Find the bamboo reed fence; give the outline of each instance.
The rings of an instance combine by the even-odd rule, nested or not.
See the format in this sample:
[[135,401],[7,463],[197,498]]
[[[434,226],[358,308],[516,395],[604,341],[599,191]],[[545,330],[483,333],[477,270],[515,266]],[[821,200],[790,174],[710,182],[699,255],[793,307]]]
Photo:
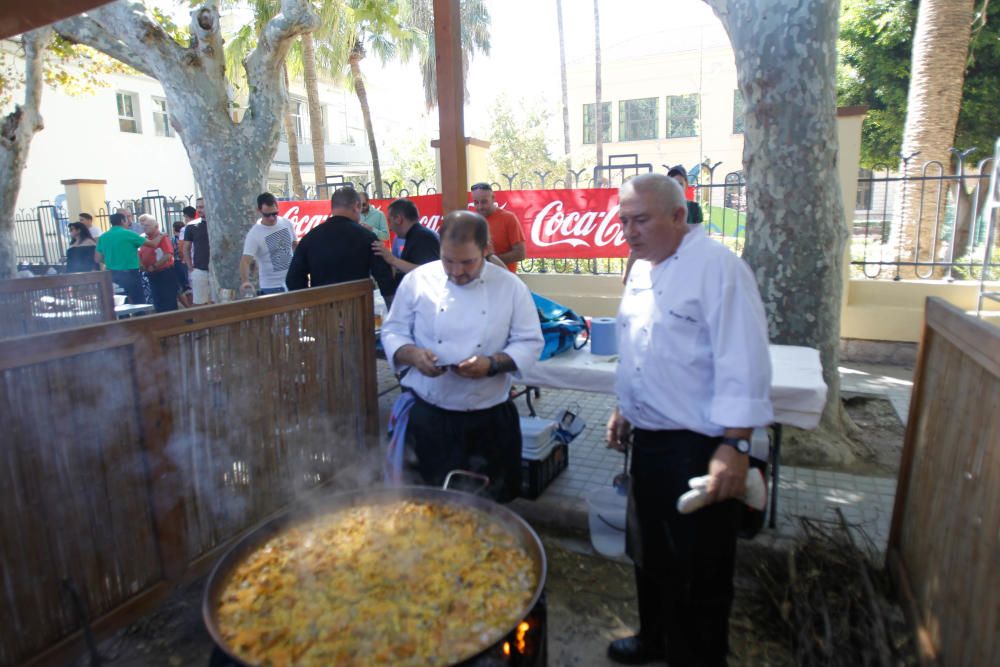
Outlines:
[[923,664],[976,666],[1000,664],[1000,329],[963,313],[939,298],[930,298],[927,303],[925,323],[905,439],[887,557],[890,568],[916,631]]
[[370,280],[0,341],[0,434],[0,557],[4,595],[0,599],[0,665],[63,663],[81,649],[81,616],[73,597],[78,597],[96,632],[131,622],[183,582],[204,572],[236,537],[315,490],[325,488],[341,468],[362,456],[378,439],[373,306]]
[[95,323],[115,320],[111,273],[107,271],[95,271],[26,278],[19,278],[0,281],[0,339],[8,338],[78,327]]

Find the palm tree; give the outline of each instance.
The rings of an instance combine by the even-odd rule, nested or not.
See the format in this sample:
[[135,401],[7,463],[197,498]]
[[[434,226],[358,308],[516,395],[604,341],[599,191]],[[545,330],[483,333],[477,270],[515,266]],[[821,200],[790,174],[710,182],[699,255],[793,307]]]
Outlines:
[[595,49],[595,111],[594,116],[596,125],[595,132],[596,164],[599,166],[603,164],[603,112],[602,97],[600,35],[599,0],[594,0]]
[[[937,160],[943,167],[943,176],[951,171],[951,155],[949,151],[953,144],[959,115],[974,12],[975,0],[920,0],[913,42],[911,73],[902,150],[904,156],[914,156],[905,166],[905,177],[922,177],[922,165]],[[904,261],[912,255],[913,261],[935,261],[941,258],[944,244],[939,243],[937,255],[933,252],[937,209],[933,196],[924,194],[921,214],[922,193],[934,191],[923,181],[907,179],[898,193],[895,209],[899,213],[894,231]],[[913,277],[913,271],[907,270],[902,277]],[[935,177],[938,172],[931,170],[926,175]]]
[[[408,57],[412,50],[413,41],[400,26],[396,18],[397,9],[394,3],[384,0],[323,0],[313,4],[320,17],[320,27],[313,33],[302,35],[291,48],[286,58],[287,75],[294,79],[302,75],[306,92],[312,146],[314,179],[317,188],[326,183],[325,131],[317,81],[321,70],[342,84],[349,76],[361,104],[376,172],[377,189],[380,185],[377,149],[374,143],[367,99],[362,82],[360,93],[357,82],[360,71],[351,60],[364,58],[363,40],[368,36],[384,61],[398,53]],[[236,67],[253,47],[263,26],[280,11],[280,0],[251,0],[250,7],[254,17],[253,24],[243,26],[231,40],[226,50],[227,70],[239,76],[243,68]],[[298,138],[290,111],[285,111],[284,128],[288,142],[292,189],[298,197],[304,196],[298,152]],[[404,45],[402,49],[397,49],[394,38]],[[356,48],[361,40],[360,58]],[[236,79],[233,83],[238,86],[243,82]]]
[[566,188],[573,186],[571,180],[572,176],[571,145],[569,124],[568,91],[563,22],[562,9],[562,0],[556,0],[557,22],[558,28],[560,55],[561,79],[562,105],[563,128],[564,134],[564,152],[566,156]]
[[[402,17],[423,39],[419,46],[421,70],[425,95],[425,103],[428,111],[437,105],[437,90],[436,79],[433,12],[432,0],[406,0],[402,9]],[[470,63],[477,51],[488,55],[491,47],[490,38],[491,18],[484,0],[460,0],[463,81],[466,81]],[[466,102],[470,98],[467,85],[464,90]]]

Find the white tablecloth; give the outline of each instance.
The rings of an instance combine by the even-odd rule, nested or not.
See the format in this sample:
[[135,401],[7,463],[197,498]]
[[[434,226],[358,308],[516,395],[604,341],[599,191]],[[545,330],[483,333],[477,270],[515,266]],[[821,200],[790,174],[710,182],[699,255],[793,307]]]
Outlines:
[[[811,429],[817,426],[825,403],[827,390],[822,374],[822,369],[818,351],[808,347],[771,345],[769,349],[772,363],[772,384],[771,393],[776,423]],[[538,362],[521,377],[520,382],[533,386],[614,394],[614,380],[618,356],[592,356],[588,346],[580,350],[572,350],[544,361]]]

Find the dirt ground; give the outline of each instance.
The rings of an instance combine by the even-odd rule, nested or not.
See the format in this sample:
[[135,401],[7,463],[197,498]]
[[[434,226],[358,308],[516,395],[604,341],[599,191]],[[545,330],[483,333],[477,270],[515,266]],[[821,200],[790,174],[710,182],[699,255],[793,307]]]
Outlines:
[[[579,536],[543,535],[549,566],[547,585],[549,632],[549,666],[554,667],[595,667],[614,664],[605,657],[607,646],[612,639],[631,634],[636,626],[637,614],[631,565],[606,559],[593,554]],[[180,590],[155,612],[100,644],[100,653],[115,667],[169,667],[208,666],[213,644],[201,621],[201,601],[205,581],[202,579]],[[745,564],[736,572],[737,595],[731,622],[732,666],[744,665],[757,667],[791,665],[790,648],[781,633],[767,629],[777,627],[772,606],[761,591],[749,565],[757,559],[744,557],[751,545],[741,543],[741,554],[737,560]],[[73,667],[85,667],[90,661],[82,657]]]
[[861,444],[854,450],[868,452],[872,454],[847,463],[830,457],[829,434],[824,434],[822,430],[808,431],[792,427],[785,427],[782,454],[782,464],[861,475],[878,476],[897,476],[905,428],[889,400],[865,395],[850,394],[845,392],[842,396],[843,405],[848,415],[858,427]]
[[901,456],[905,426],[900,420],[891,403],[887,400],[868,396],[844,394],[842,399],[846,410],[854,422],[861,430],[862,442],[876,453],[876,458],[869,463],[873,474],[897,473]]

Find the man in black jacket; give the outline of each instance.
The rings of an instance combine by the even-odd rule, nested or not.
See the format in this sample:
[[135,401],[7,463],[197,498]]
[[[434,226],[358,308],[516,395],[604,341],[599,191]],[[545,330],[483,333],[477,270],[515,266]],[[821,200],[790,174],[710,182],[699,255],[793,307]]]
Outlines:
[[440,242],[437,234],[421,224],[417,207],[410,199],[402,198],[394,201],[388,206],[387,213],[388,224],[394,234],[405,241],[404,247],[400,257],[394,256],[388,248],[379,241],[372,245],[372,250],[394,269],[396,288],[400,284],[404,275],[419,266],[440,259]]
[[295,251],[286,276],[286,284],[289,290],[295,290],[346,282],[373,277],[386,300],[390,300],[395,290],[392,274],[388,264],[372,251],[372,243],[376,241],[376,235],[359,224],[361,199],[357,191],[350,187],[337,188],[331,198],[331,217],[313,229],[301,239]]

